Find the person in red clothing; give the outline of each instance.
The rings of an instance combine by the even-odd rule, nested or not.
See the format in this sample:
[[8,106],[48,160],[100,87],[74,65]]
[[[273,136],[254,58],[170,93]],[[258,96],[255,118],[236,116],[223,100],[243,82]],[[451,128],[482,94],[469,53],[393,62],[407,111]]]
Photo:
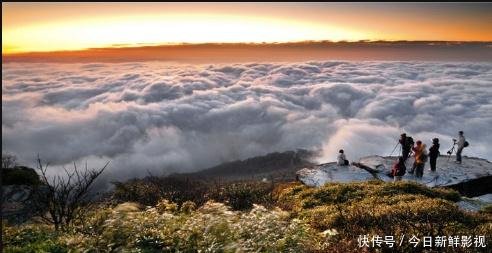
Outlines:
[[403,175],[405,174],[406,170],[405,161],[403,157],[401,155],[398,159],[398,160],[394,165],[392,169],[392,174],[395,182],[397,181],[401,181]]

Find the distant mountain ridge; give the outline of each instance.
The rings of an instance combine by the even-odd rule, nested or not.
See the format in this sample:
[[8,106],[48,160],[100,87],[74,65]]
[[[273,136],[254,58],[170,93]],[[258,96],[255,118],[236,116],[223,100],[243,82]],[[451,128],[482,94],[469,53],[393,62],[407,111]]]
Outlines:
[[311,151],[303,149],[298,149],[294,151],[276,152],[250,158],[243,160],[239,160],[225,163],[198,171],[199,172],[174,174],[171,176],[178,176],[196,179],[208,179],[237,180],[256,180],[265,178],[269,179],[274,178],[274,179],[291,180],[295,179],[295,173],[299,168],[316,165],[315,164],[312,159],[318,155],[318,151]]

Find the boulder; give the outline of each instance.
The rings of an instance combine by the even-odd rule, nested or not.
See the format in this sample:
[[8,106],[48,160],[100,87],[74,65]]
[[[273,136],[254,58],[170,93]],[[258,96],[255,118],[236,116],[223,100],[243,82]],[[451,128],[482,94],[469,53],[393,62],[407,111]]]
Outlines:
[[462,209],[466,211],[479,211],[485,207],[489,205],[492,205],[492,194],[486,194],[480,196],[471,198],[463,197],[461,201],[457,202],[458,206]]
[[[423,184],[430,187],[438,187],[445,186],[454,187],[468,183],[473,184],[475,189],[481,188],[475,182],[481,181],[485,186],[486,190],[480,190],[480,192],[472,196],[482,195],[490,192],[489,182],[492,177],[492,163],[484,159],[464,156],[462,164],[456,164],[453,157],[440,156],[437,161],[437,170],[434,172],[430,171],[429,163],[427,161],[422,178],[418,178],[413,174],[408,173],[412,166],[414,159],[410,158],[406,161],[407,173],[403,176],[402,180],[412,181]],[[303,183],[310,186],[320,186],[326,183],[333,182],[347,182],[372,180],[393,181],[393,177],[390,174],[393,164],[397,161],[397,157],[385,157],[373,155],[361,158],[358,162],[354,162],[349,166],[339,166],[335,163],[327,163],[301,169],[297,173],[297,179]]]
[[297,172],[297,179],[305,184],[309,186],[321,186],[326,183],[333,182],[347,182],[364,181],[374,179],[373,175],[367,171],[358,167],[352,165],[346,166],[340,166],[335,163],[327,163],[325,164],[321,164],[313,167],[303,168]]
[[[436,171],[434,172],[430,171],[430,166],[428,161],[424,168],[423,178],[418,178],[413,174],[408,173],[412,167],[414,159],[410,158],[406,161],[407,173],[403,176],[402,180],[406,180],[413,181],[424,184],[430,187],[445,186],[450,186],[485,177],[492,176],[492,163],[485,159],[470,157],[463,157],[462,165],[454,163],[455,157],[441,156],[437,159]],[[397,157],[368,156],[360,159],[358,163],[361,167],[365,167],[374,174],[376,178],[385,181],[391,181],[394,179],[389,175],[393,165],[396,161]]]

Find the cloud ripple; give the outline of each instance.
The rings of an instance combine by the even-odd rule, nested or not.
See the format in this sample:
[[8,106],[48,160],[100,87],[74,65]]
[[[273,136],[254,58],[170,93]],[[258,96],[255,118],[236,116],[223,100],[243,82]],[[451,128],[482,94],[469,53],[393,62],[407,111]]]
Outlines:
[[105,64],[53,64],[17,63],[4,64],[2,71],[2,149],[16,154],[23,163],[32,164],[37,153],[53,164],[63,165],[72,161],[86,161],[97,163],[111,158],[112,162],[109,174],[117,178],[146,175],[147,171],[161,172],[191,171],[236,159],[241,159],[270,152],[306,148],[323,148],[325,154],[321,161],[334,160],[338,149],[344,148],[350,160],[369,154],[387,155],[392,151],[400,132],[404,131],[427,143],[434,137],[442,138],[441,153],[445,153],[457,131],[463,129],[471,145],[464,153],[492,160],[492,63],[410,62],[327,62],[186,65],[157,62]]

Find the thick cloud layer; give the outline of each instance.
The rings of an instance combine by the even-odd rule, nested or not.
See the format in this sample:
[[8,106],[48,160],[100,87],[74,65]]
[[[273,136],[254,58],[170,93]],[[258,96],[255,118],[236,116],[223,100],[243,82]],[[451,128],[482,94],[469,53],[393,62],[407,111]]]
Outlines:
[[458,130],[463,130],[471,145],[464,154],[492,159],[492,63],[398,62],[327,62],[207,65],[183,65],[158,62],[103,64],[54,64],[14,63],[4,64],[2,72],[2,149],[17,155],[21,162],[32,165],[37,153],[53,164],[63,165],[75,161],[87,161],[94,166],[108,160],[112,161],[108,174],[117,179],[144,175],[149,171],[156,173],[191,171],[215,165],[222,162],[275,152],[300,148],[325,150],[320,162],[335,160],[339,148],[343,148],[351,161],[368,154],[389,155],[402,131],[429,144],[433,137],[441,138],[441,154],[447,151]]

